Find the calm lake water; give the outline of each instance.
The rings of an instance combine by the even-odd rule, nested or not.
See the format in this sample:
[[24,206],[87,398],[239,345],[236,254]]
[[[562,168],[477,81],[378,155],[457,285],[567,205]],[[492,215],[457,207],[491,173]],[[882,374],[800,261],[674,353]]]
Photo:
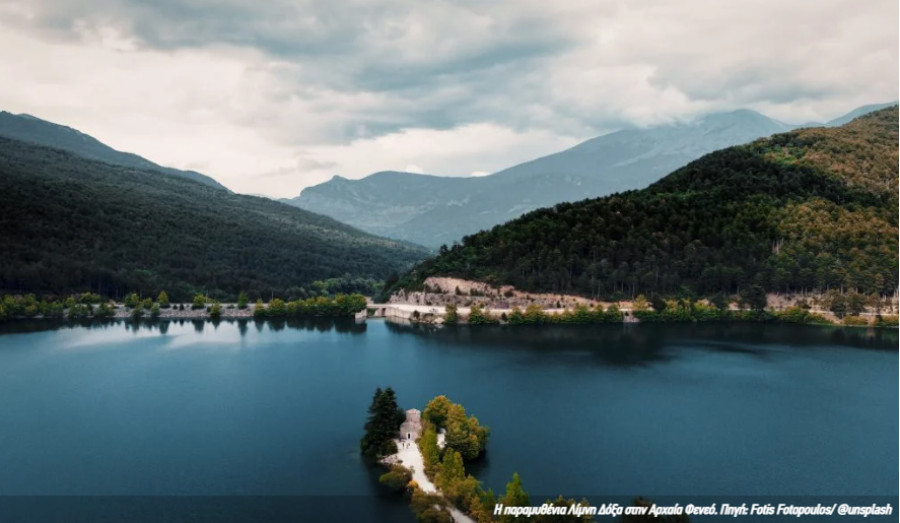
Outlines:
[[403,407],[420,407],[440,393],[462,404],[493,430],[486,459],[471,469],[488,487],[500,492],[515,470],[537,502],[560,493],[585,496],[592,501],[629,500],[637,494],[684,503],[710,495],[748,501],[769,496],[839,497],[873,495],[896,501],[898,482],[898,332],[783,325],[613,325],[578,327],[428,329],[371,321],[365,324],[333,323],[175,322],[136,326],[123,322],[89,326],[59,326],[43,323],[0,325],[0,496],[0,515],[37,520],[67,519],[83,510],[89,520],[146,520],[275,519],[286,514],[308,521],[414,521],[405,501],[384,494],[377,483],[378,470],[362,462],[357,452],[367,407],[376,386],[393,386]]

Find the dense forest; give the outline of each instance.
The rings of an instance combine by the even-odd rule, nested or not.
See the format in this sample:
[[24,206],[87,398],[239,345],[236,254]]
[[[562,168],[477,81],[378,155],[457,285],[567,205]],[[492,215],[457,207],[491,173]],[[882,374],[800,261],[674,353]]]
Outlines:
[[177,176],[114,165],[87,159],[63,151],[0,137],[0,206],[6,211],[0,214],[0,292],[62,295],[90,291],[117,299],[132,291],[151,297],[165,289],[173,300],[186,301],[199,292],[216,299],[233,299],[243,290],[253,298],[278,296],[294,299],[323,294],[324,289],[340,292],[371,292],[372,283],[398,271],[404,271],[426,255],[424,248],[372,236],[328,218],[264,198],[239,195]]
[[839,128],[800,129],[708,154],[644,189],[537,210],[505,224],[464,238],[461,244],[442,248],[438,256],[420,264],[391,287],[418,288],[427,276],[453,276],[515,286],[523,290],[573,293],[615,300],[640,294],[697,295],[738,292],[752,284],[773,292],[852,290],[868,294],[892,294],[898,286],[898,111],[896,106],[863,116]]

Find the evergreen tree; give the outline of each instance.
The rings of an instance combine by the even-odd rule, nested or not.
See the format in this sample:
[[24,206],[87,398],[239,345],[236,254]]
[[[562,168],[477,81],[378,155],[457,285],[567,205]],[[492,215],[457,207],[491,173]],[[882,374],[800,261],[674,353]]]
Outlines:
[[753,310],[757,312],[763,311],[767,305],[767,298],[765,290],[760,285],[752,285],[742,290],[741,295],[742,300]]
[[241,291],[238,296],[238,298],[237,305],[239,309],[245,309],[247,308],[248,300],[247,294],[243,291]]
[[133,308],[140,303],[140,299],[136,293],[130,293],[125,297],[124,301],[124,305],[129,308]]
[[[514,473],[511,482],[507,483],[505,495],[497,502],[502,504],[506,507],[513,506],[530,506],[530,497],[525,491],[523,487],[518,473]],[[501,517],[501,521],[506,522],[516,521],[516,517],[509,515],[505,515]]]
[[436,484],[449,497],[453,498],[453,493],[449,492],[455,484],[465,479],[466,474],[462,457],[460,453],[450,448],[444,454],[440,472],[436,478]]
[[394,391],[389,387],[383,390],[377,387],[370,406],[368,410],[369,416],[365,426],[365,434],[361,441],[361,451],[364,456],[371,458],[378,458],[398,452],[395,441],[398,436],[399,425],[405,420],[405,413],[398,407]]
[[165,291],[161,291],[157,298],[157,302],[160,308],[169,308],[170,304],[168,295]]

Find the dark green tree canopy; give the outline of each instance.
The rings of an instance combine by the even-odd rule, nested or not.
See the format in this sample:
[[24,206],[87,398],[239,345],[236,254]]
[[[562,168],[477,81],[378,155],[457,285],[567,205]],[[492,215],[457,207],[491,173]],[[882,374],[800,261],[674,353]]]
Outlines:
[[198,292],[220,300],[234,300],[242,289],[252,297],[308,298],[314,281],[349,283],[331,290],[335,293],[373,292],[361,286],[407,268],[425,256],[425,249],[367,234],[329,218],[268,199],[237,194],[174,175],[89,160],[67,152],[0,137],[0,205],[6,212],[0,213],[0,292],[62,295],[87,290],[115,298],[134,291],[145,296],[155,296],[164,288],[173,301],[185,302]]
[[368,410],[369,416],[365,426],[365,434],[360,443],[362,455],[373,459],[392,454],[397,451],[395,440],[398,436],[399,427],[405,419],[405,413],[398,405],[394,390],[389,387],[382,390],[379,386],[374,393],[371,405]]

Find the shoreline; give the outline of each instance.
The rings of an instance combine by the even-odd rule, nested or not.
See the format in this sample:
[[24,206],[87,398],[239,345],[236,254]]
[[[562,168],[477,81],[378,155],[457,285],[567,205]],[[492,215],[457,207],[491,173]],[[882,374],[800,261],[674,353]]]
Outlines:
[[[616,309],[623,315],[619,321],[559,321],[563,314],[571,314],[574,309],[568,308],[557,308],[541,309],[548,321],[539,321],[528,325],[577,325],[600,324],[705,323],[739,322],[744,323],[785,323],[834,327],[889,328],[899,328],[896,324],[875,325],[876,317],[896,318],[896,314],[882,314],[874,312],[864,312],[857,316],[846,316],[845,318],[862,318],[867,320],[867,324],[844,323],[843,319],[837,318],[832,312],[819,309],[810,309],[807,313],[824,317],[828,322],[814,321],[798,322],[781,318],[777,315],[787,312],[788,308],[768,308],[758,313],[769,316],[749,318],[741,316],[753,314],[757,311],[733,307],[727,308],[728,317],[701,320],[697,319],[676,319],[662,318],[651,320],[642,320],[636,317],[634,309],[624,307]],[[378,304],[370,303],[366,306],[369,313],[368,318],[383,318],[387,321],[404,324],[423,324],[441,327],[452,325],[445,322],[446,312],[444,306],[423,305],[404,303],[390,303]],[[497,321],[493,325],[506,325],[517,326],[502,318],[508,318],[513,312],[514,308],[484,308],[480,311],[491,316]],[[465,319],[471,312],[471,307],[458,307],[457,312],[459,318],[455,325],[470,325]]]
[[[517,307],[482,307],[478,304],[456,307],[456,320],[448,322],[446,305],[389,302],[377,303],[366,297],[365,307],[355,313],[339,314],[281,314],[274,316],[255,314],[257,305],[249,302],[243,309],[234,302],[219,304],[218,315],[211,314],[212,306],[193,308],[191,303],[175,303],[165,308],[159,308],[156,316],[145,308],[135,317],[134,310],[121,303],[108,303],[108,315],[99,315],[96,306],[87,314],[70,315],[70,309],[60,308],[56,314],[46,315],[41,314],[8,316],[0,321],[7,322],[30,320],[87,321],[98,320],[121,320],[166,321],[179,320],[215,322],[225,320],[263,321],[268,320],[353,320],[360,324],[369,319],[380,319],[397,324],[423,324],[439,328],[452,325],[480,325],[487,324],[504,326],[539,325],[637,324],[644,323],[788,323],[837,327],[898,328],[897,314],[889,312],[884,313],[867,311],[838,318],[833,312],[819,308],[803,309],[796,307],[768,307],[760,312],[732,304],[726,309],[714,309],[700,302],[690,308],[657,312],[648,308],[635,310],[632,302],[612,302],[605,311],[602,304],[591,306],[580,304],[570,307],[538,308],[530,313]],[[469,321],[473,309],[475,305],[480,316],[474,323]],[[268,304],[263,304],[262,311],[268,310]]]
[[[11,323],[27,321],[57,321],[63,323],[84,323],[110,321],[152,322],[161,321],[201,321],[213,323],[224,321],[300,321],[307,320],[353,321],[358,324],[364,324],[369,320],[381,320],[399,325],[424,325],[436,328],[482,326],[506,327],[529,326],[561,326],[654,324],[739,323],[761,323],[806,325],[824,327],[877,329],[899,329],[897,324],[874,324],[877,313],[863,313],[859,316],[874,321],[864,324],[844,323],[836,318],[827,322],[800,322],[786,320],[778,317],[779,310],[774,309],[763,311],[768,315],[761,318],[749,318],[738,316],[703,320],[693,319],[660,319],[644,322],[632,315],[633,311],[629,309],[619,309],[624,318],[614,321],[559,321],[558,317],[572,309],[546,309],[542,311],[549,320],[530,323],[517,324],[498,319],[501,314],[511,314],[511,309],[484,309],[498,321],[487,325],[471,324],[463,318],[471,311],[466,308],[459,308],[460,319],[455,323],[444,323],[445,311],[435,311],[434,307],[405,304],[374,304],[352,316],[334,316],[322,315],[300,316],[255,317],[251,309],[229,309],[223,308],[219,317],[213,317],[205,309],[189,310],[172,310],[162,309],[159,316],[144,315],[137,317],[132,316],[129,309],[122,306],[116,308],[113,315],[105,317],[94,316],[71,318],[64,314],[59,317],[38,315],[32,316],[19,316],[7,318],[0,323]],[[753,313],[749,310],[732,309],[732,313]],[[823,314],[823,311],[809,311],[815,314]],[[895,315],[882,315],[889,318]],[[418,311],[419,317],[413,316]],[[373,314],[373,310],[380,311]]]

